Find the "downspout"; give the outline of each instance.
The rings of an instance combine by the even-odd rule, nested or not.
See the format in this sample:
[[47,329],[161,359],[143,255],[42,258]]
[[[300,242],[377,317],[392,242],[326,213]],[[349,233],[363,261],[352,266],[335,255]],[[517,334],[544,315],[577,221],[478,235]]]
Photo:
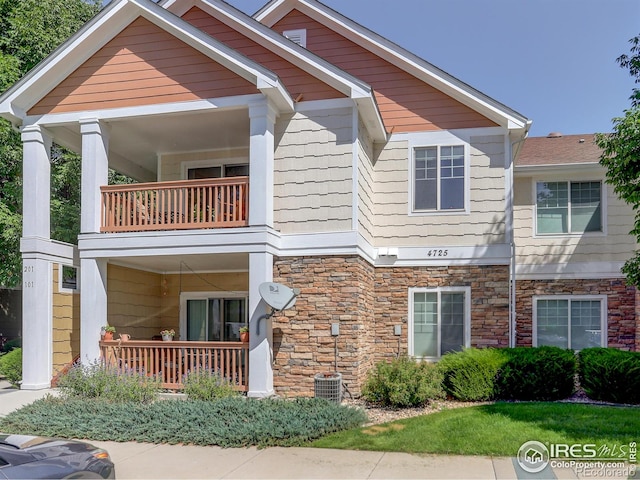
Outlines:
[[509,277],[509,347],[516,347],[516,336],[517,332],[516,327],[516,256],[514,226],[514,170],[515,166],[514,149],[515,146],[525,141],[528,131],[528,127],[523,137],[515,142],[507,142],[509,150],[508,152],[510,163],[508,167],[509,185],[507,199],[508,226],[510,254]]

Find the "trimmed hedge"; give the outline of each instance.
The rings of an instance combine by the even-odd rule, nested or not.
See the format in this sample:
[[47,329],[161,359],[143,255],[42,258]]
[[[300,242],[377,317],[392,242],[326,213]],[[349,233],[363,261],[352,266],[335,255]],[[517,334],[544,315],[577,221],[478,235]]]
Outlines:
[[619,403],[640,404],[640,352],[631,352],[608,348],[589,348],[581,351],[578,357],[578,368],[580,383],[588,396],[592,399]]
[[362,390],[363,397],[368,401],[386,406],[401,407],[410,407],[423,405],[434,399],[443,398],[444,394],[442,387],[443,375],[436,365],[425,362],[418,362],[406,356],[387,362],[379,362],[373,370],[369,372]]
[[506,363],[508,356],[504,349],[488,348],[484,349],[470,348],[462,351],[444,355],[438,363],[438,367],[443,374],[443,386],[447,394],[458,400],[465,401],[484,401],[493,399],[498,395],[496,380],[501,367]]
[[574,351],[548,346],[531,348],[523,347],[504,349],[508,359],[501,369],[498,380],[499,397],[504,399],[523,400],[559,400],[571,396],[575,388],[576,360]]
[[0,375],[3,375],[13,386],[18,387],[22,379],[22,348],[15,348],[0,357]]

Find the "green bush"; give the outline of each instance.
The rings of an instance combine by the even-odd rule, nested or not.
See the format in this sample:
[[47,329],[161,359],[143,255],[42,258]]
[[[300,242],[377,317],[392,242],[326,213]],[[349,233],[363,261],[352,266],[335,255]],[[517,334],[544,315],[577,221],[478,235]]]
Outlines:
[[194,399],[208,401],[214,400],[214,399],[240,395],[238,391],[234,388],[233,384],[216,373],[204,370],[200,370],[195,372],[191,372],[186,375],[184,379],[184,393],[187,394],[189,399]]
[[5,343],[2,350],[4,352],[9,352],[17,348],[21,348],[22,346],[21,338],[17,338],[17,339],[10,340],[6,342]]
[[444,394],[442,387],[442,374],[435,364],[424,362],[417,362],[407,357],[401,357],[390,362],[380,362],[368,375],[362,390],[363,397],[369,401],[387,406],[402,407],[418,406],[426,404],[429,400],[443,398]]
[[507,360],[507,355],[503,349],[488,348],[484,349],[470,348],[462,351],[444,355],[438,363],[438,367],[443,374],[443,387],[447,394],[458,400],[465,401],[484,401],[493,399],[497,394],[496,380],[500,369]]
[[1,356],[0,357],[0,375],[4,376],[12,385],[18,387],[22,379],[22,348],[16,348]]
[[576,359],[573,351],[549,346],[544,346],[535,348],[523,347],[504,349],[509,360],[502,366],[498,381],[499,391],[499,396],[504,399],[529,400],[556,400],[569,397],[573,392],[575,387]]
[[589,348],[581,351],[578,357],[578,368],[580,384],[584,389],[586,394],[592,399],[620,403],[627,403],[636,404],[640,403],[640,353],[607,348]]
[[17,434],[25,433],[67,438],[90,438],[96,441],[104,441],[210,445],[226,447],[263,446],[288,446],[299,445],[333,432],[360,426],[367,420],[363,410],[345,406],[322,399],[311,399],[281,400],[269,398],[259,400],[245,397],[229,397],[213,401],[187,400],[164,400],[146,404],[131,402],[119,403],[109,402],[99,398],[89,402],[81,398],[61,398],[49,396],[11,413],[0,420],[0,431]]
[[93,363],[88,365],[76,364],[58,381],[58,388],[65,397],[98,398],[113,402],[137,402],[148,403],[156,399],[162,383],[159,378],[128,370],[123,370],[112,367],[108,367],[98,363]]

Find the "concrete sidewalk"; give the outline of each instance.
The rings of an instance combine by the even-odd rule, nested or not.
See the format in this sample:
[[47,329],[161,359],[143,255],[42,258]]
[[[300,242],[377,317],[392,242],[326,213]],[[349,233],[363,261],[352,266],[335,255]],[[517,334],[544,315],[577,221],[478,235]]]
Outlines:
[[[116,465],[116,476],[120,479],[516,479],[547,478],[570,479],[578,478],[572,470],[549,470],[537,475],[526,474],[522,471],[517,472],[512,458],[433,455],[415,455],[399,453],[338,450],[308,448],[223,448],[186,445],[158,445],[129,442],[125,443],[90,441],[94,445],[107,449]],[[0,380],[0,417],[49,394],[58,394],[55,390],[26,391],[11,388],[8,383]]]

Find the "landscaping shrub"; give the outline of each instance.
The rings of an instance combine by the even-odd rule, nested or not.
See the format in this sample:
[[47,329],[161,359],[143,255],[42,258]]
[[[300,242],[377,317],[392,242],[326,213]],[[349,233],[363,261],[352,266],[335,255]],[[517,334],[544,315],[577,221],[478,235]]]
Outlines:
[[6,342],[5,343],[2,349],[3,352],[9,352],[17,348],[21,348],[21,338],[16,338],[18,339],[13,339]]
[[49,396],[8,415],[0,421],[0,431],[17,434],[25,433],[67,438],[90,438],[96,441],[106,441],[209,445],[216,445],[224,447],[265,446],[286,446],[299,445],[332,432],[357,427],[366,422],[366,415],[363,410],[345,406],[322,399],[296,399],[291,401],[268,398],[261,400],[242,397],[229,397],[213,401],[187,400],[161,400],[148,404],[132,402],[119,403],[109,402],[99,398],[89,402],[81,398],[58,398]]
[[234,388],[233,384],[216,373],[203,370],[193,372],[189,372],[185,377],[183,381],[184,385],[184,393],[187,394],[189,399],[209,401],[220,398],[240,395],[238,391]]
[[98,363],[93,363],[88,365],[76,364],[58,381],[58,388],[65,397],[98,398],[113,402],[136,402],[149,403],[156,398],[161,386],[160,379],[153,376],[148,376],[144,373],[104,366]]
[[521,347],[504,349],[508,359],[501,369],[498,380],[499,396],[505,399],[528,400],[556,400],[566,398],[573,394],[576,369],[576,359],[573,351],[549,346],[544,346],[535,348]]
[[443,385],[445,392],[457,400],[466,401],[484,401],[493,399],[497,394],[497,388],[496,383],[499,370],[507,360],[507,354],[501,349],[488,348],[484,349],[470,348],[462,351],[444,355],[438,363],[438,367],[444,376]]
[[4,376],[12,385],[18,387],[22,379],[22,348],[16,348],[1,356],[0,357],[0,375]]
[[363,397],[370,402],[377,403],[387,406],[402,407],[418,406],[426,404],[430,400],[444,397],[444,392],[442,388],[442,374],[435,364],[423,362],[417,362],[408,357],[401,357],[390,362],[380,362],[368,375],[362,390]]
[[629,403],[636,404],[640,403],[640,353],[607,348],[590,348],[580,351],[578,358],[578,368],[580,384],[591,399],[621,403]]

